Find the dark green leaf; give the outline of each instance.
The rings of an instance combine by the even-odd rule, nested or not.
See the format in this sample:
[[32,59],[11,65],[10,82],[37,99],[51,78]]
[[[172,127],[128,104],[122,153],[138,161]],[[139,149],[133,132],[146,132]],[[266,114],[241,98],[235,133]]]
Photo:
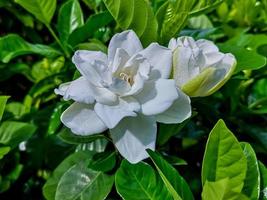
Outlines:
[[94,155],[92,160],[89,165],[90,165],[90,168],[97,171],[101,171],[106,172],[111,170],[115,167],[116,161],[116,156],[115,152],[102,152],[104,153],[99,153]]
[[242,188],[242,193],[246,195],[251,200],[256,200],[259,198],[260,188],[260,175],[257,158],[256,159],[256,155],[253,149],[249,143],[242,142],[241,145],[241,146],[243,149],[244,155],[246,156],[247,162],[247,170],[246,177],[244,183],[243,190]]
[[180,174],[166,161],[160,156],[160,154],[151,150],[147,150],[149,155],[156,167],[165,185],[170,193],[171,193],[174,200],[180,200],[184,199],[189,200],[193,200],[194,198],[192,193],[187,183],[186,182]]
[[125,160],[123,160],[120,167],[117,171],[115,177],[115,181],[117,192],[122,196],[124,200],[163,200],[161,199],[167,200],[171,200],[172,196],[169,193],[161,180],[159,176],[158,177],[152,167],[147,164],[143,162],[136,164],[131,164]]
[[78,44],[87,40],[91,37],[93,36],[94,32],[98,30],[100,28],[105,26],[111,22],[112,20],[112,16],[107,12],[104,12],[90,16],[86,22],[82,27],[78,28],[70,34],[68,42],[74,47]]
[[95,141],[95,140],[104,138],[106,137],[102,134],[98,134],[86,136],[81,136],[73,134],[68,128],[64,128],[59,132],[58,137],[65,142],[71,144],[76,144],[87,143]]
[[49,57],[55,57],[61,55],[61,53],[51,47],[45,45],[37,44],[32,44],[25,41],[24,39],[17,35],[13,34],[9,34],[9,35],[2,37],[0,37],[0,61],[7,63],[12,59],[18,56],[24,55],[27,54],[37,54]]
[[59,11],[58,24],[58,30],[60,38],[63,43],[63,44],[67,42],[70,34],[76,29],[84,24],[83,15],[80,5],[78,0],[70,0],[63,4]]

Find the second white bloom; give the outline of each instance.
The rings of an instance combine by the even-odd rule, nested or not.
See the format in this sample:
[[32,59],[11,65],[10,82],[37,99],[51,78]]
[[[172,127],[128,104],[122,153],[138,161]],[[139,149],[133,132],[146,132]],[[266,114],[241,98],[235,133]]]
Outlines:
[[174,80],[168,79],[169,77],[172,65],[172,51],[155,43],[153,43],[144,50],[134,31],[126,31],[114,36],[111,40],[108,49],[108,55],[98,51],[77,51],[73,57],[73,61],[82,76],[76,80],[61,85],[55,92],[61,95],[67,100],[71,99],[75,101],[61,116],[61,121],[77,135],[89,135],[99,133],[109,129],[114,143],[121,154],[128,160],[133,163],[138,162],[148,156],[145,150],[146,148],[155,149],[156,133],[157,132],[156,121],[164,123],[178,123],[183,121],[191,115],[190,99],[176,87]]

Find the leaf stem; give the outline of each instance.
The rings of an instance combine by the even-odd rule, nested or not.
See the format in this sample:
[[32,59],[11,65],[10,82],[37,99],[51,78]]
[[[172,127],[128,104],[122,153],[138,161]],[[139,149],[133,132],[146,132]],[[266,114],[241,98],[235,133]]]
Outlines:
[[61,42],[53,30],[49,24],[46,24],[46,26],[49,31],[60,47],[63,51],[67,58],[70,58],[70,55],[67,50],[66,50]]

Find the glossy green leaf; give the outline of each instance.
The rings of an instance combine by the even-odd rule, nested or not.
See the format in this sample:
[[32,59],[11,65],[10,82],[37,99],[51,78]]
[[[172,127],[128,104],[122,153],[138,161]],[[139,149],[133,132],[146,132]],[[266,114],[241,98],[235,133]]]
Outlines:
[[12,146],[12,147],[16,146],[21,142],[26,140],[30,138],[36,130],[36,126],[32,124],[28,123],[11,121],[6,121],[2,123],[0,127],[0,143],[6,145]]
[[192,16],[195,16],[205,13],[209,12],[216,8],[223,2],[225,1],[223,0],[197,0],[199,1],[194,1],[196,2],[194,6],[192,8],[190,12],[191,17]]
[[172,198],[167,189],[164,185],[160,178],[155,172],[152,167],[147,164],[143,162],[136,164],[130,164],[127,160],[123,160],[120,167],[117,171],[115,177],[115,181],[117,192],[122,196],[124,200],[160,200],[164,199],[165,200],[171,200]]
[[0,147],[0,161],[11,149],[11,148],[7,146],[5,147]]
[[65,159],[54,171],[52,174],[52,175],[47,181],[43,187],[43,194],[47,200],[55,200],[55,196],[57,187],[60,180],[64,173],[77,164],[82,162],[86,162],[87,160],[87,164],[90,161],[94,153],[89,151],[79,151],[77,152],[72,154],[66,158]]
[[2,37],[0,37],[0,61],[7,63],[12,59],[18,56],[29,54],[37,54],[48,57],[55,57],[61,55],[61,53],[50,46],[38,44],[32,44],[28,42],[27,43],[24,39],[17,35],[13,34],[9,34],[9,35]]
[[263,163],[259,162],[259,166],[261,178],[260,196],[260,200],[267,200],[267,169],[264,165]]
[[242,188],[242,193],[246,195],[251,200],[256,200],[259,198],[260,188],[260,175],[257,158],[256,159],[256,155],[253,149],[249,143],[242,142],[241,145],[241,146],[243,149],[244,155],[246,156],[247,162],[247,170],[246,177],[244,183],[243,190]]
[[176,169],[172,167],[169,163],[162,158],[159,153],[155,152],[151,150],[147,150],[149,155],[156,167],[165,185],[172,196],[174,200],[180,200],[184,199],[189,200],[193,200],[194,198],[192,193],[187,183],[186,182]]
[[98,139],[103,139],[106,137],[102,134],[98,134],[86,136],[82,136],[73,134],[68,128],[64,128],[59,132],[58,137],[65,142],[71,144],[76,144],[87,143],[92,142]]
[[63,4],[59,11],[58,21],[58,25],[57,27],[61,41],[65,44],[68,40],[70,34],[76,29],[84,24],[83,16],[83,12],[82,11],[78,0],[70,0]]
[[9,96],[0,96],[0,121],[1,121],[5,108],[7,101],[9,98]]
[[15,2],[19,4],[25,9],[32,14],[39,20],[45,24],[48,25],[50,22],[53,16],[56,9],[56,5],[57,1],[55,0],[15,0]]
[[243,47],[225,43],[226,44],[220,44],[218,45],[221,51],[227,53],[231,53],[236,57],[237,61],[237,65],[235,71],[235,73],[237,73],[243,70],[252,70],[259,69],[265,66],[266,64],[266,57],[263,56],[259,54],[254,50],[249,50]]
[[90,165],[90,168],[97,171],[101,171],[106,172],[111,170],[115,167],[116,161],[116,153],[114,152],[103,152],[101,153],[95,154],[92,159],[92,160],[89,165]]
[[229,178],[224,178],[226,179],[222,179],[215,182],[212,182],[206,181],[202,192],[202,200],[249,200],[249,198],[242,194],[233,192],[229,186],[230,185],[229,180]]
[[141,40],[144,46],[148,46],[152,42],[157,40],[157,31],[158,25],[152,9],[146,0],[104,0],[105,5],[121,29],[126,30],[130,29],[134,30]]
[[202,167],[202,183],[203,187],[206,181],[213,182],[218,181],[222,179],[229,178],[229,186],[233,192],[240,193],[243,187],[246,175],[247,169],[247,163],[246,158],[240,145],[237,140],[233,134],[226,126],[223,120],[219,120],[214,127],[210,133],[206,146]]
[[106,175],[102,172],[93,171],[83,164],[81,163],[75,165],[68,170],[61,178],[58,184],[56,193],[55,200],[76,200],[78,197],[82,200],[104,200],[109,193],[112,187],[114,180],[113,176]]
[[173,37],[177,37],[179,33],[186,24],[188,17],[189,12],[193,4],[193,1],[174,0],[174,1],[169,0],[164,3],[159,9],[156,15],[159,25],[159,31],[160,41],[163,43],[168,43],[171,38]]
[[74,47],[80,43],[86,41],[92,37],[93,35],[98,29],[103,27],[107,25],[112,21],[112,16],[108,13],[110,12],[103,12],[93,15],[90,16],[84,25],[78,28],[70,34],[68,42],[70,44]]

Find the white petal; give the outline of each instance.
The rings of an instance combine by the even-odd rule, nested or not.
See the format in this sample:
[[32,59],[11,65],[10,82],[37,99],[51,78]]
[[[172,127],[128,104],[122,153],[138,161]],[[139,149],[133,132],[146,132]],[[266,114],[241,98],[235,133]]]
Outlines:
[[113,77],[113,79],[112,84],[108,86],[108,89],[113,92],[119,95],[122,95],[126,93],[131,90],[131,86],[128,82],[118,78]]
[[191,116],[191,109],[190,102],[190,98],[179,89],[177,89],[179,94],[179,97],[176,99],[171,107],[163,113],[156,115],[156,120],[159,122],[169,124],[174,124],[183,122],[185,120]]
[[94,97],[98,103],[100,103],[108,105],[113,105],[117,103],[118,101],[118,96],[108,89],[103,87],[98,87],[94,85],[91,84],[91,89],[94,96]]
[[102,86],[105,81],[108,85],[111,81],[112,74],[108,67],[107,62],[106,56],[104,53],[96,51],[87,51],[81,50],[83,51],[78,50],[80,51],[76,51],[72,59],[73,62],[82,75],[86,77],[92,84],[99,86]]
[[117,50],[116,48],[116,52],[113,60],[111,63],[108,64],[112,65],[110,67],[112,71],[112,73],[116,73],[115,72],[120,70],[130,58],[130,57],[126,51],[124,49],[118,48]]
[[143,49],[142,45],[139,39],[136,34],[132,30],[128,30],[121,33],[115,34],[112,38],[109,44],[108,51],[108,60],[109,62],[113,62],[114,56],[115,58],[116,51],[118,48],[122,48],[123,49],[127,52],[129,56],[132,56]]
[[174,38],[173,38],[169,41],[168,48],[171,49],[173,52],[177,46],[177,40]]
[[147,48],[140,52],[145,58],[147,58],[151,66],[151,72],[150,76],[152,79],[165,78],[169,78],[171,72],[172,62],[172,51],[169,49],[159,45],[160,44],[155,43],[151,43]]
[[120,99],[117,105],[110,106],[98,103],[95,104],[95,111],[97,114],[102,120],[106,125],[110,129],[115,127],[121,120],[122,119],[127,116],[134,116],[138,115],[134,112],[140,110],[140,105],[134,98],[128,97],[129,98]]
[[217,46],[211,41],[203,39],[199,39],[201,40],[197,40],[196,43],[199,48],[202,49],[204,54],[213,53],[219,52],[219,50]]
[[72,132],[78,135],[90,135],[98,133],[100,133],[106,130],[107,128],[103,122],[101,120],[96,114],[93,109],[93,105],[84,104],[78,103],[73,103],[70,107],[65,110],[61,116],[61,120],[63,124],[72,130]]
[[71,99],[77,102],[90,104],[94,102],[95,99],[91,89],[90,83],[83,77],[83,76],[71,82],[65,83],[60,85],[58,89],[55,89],[55,93],[63,96],[64,100],[69,100]]
[[174,80],[166,79],[159,79],[156,81],[150,81],[146,82],[143,89],[136,97],[140,103],[141,105],[142,113],[145,115],[152,115],[159,114],[167,110],[178,97],[178,94],[176,89],[175,82]]
[[132,163],[136,163],[148,157],[146,149],[150,149],[154,150],[155,148],[156,136],[157,128],[155,120],[153,117],[139,115],[136,117],[128,117],[123,119],[115,128],[110,130],[111,136],[116,147],[122,156]]

